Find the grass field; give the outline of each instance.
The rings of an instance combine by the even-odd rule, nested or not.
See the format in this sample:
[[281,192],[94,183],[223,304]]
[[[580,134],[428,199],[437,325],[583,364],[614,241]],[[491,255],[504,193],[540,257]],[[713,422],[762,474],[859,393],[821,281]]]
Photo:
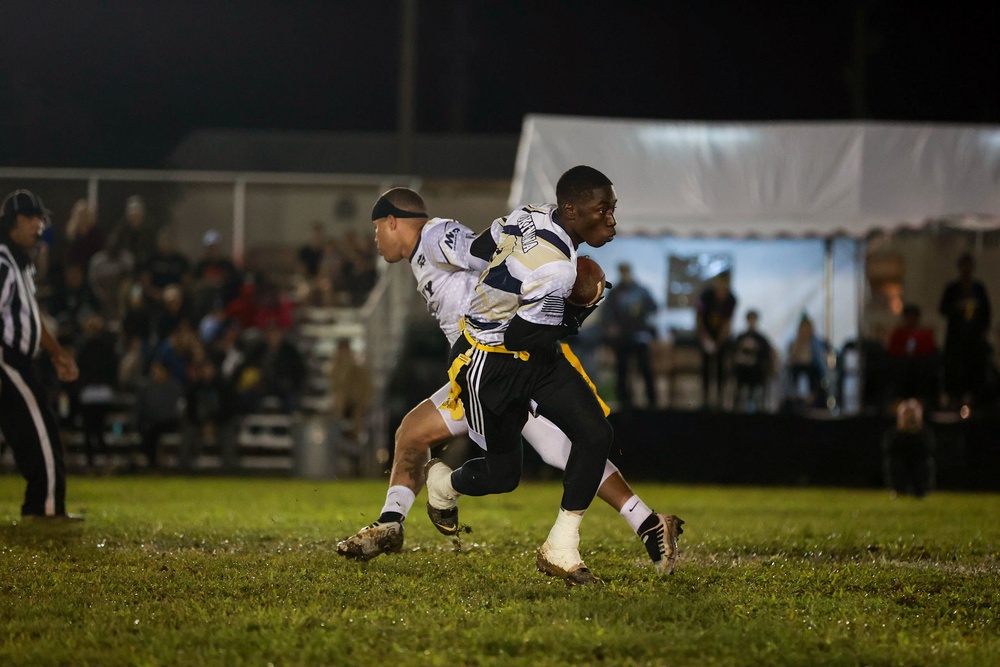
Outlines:
[[729,488],[636,485],[648,503],[686,519],[681,565],[672,577],[659,577],[647,566],[641,544],[615,512],[597,503],[584,520],[582,545],[589,567],[607,582],[603,588],[571,589],[534,571],[534,554],[555,516],[560,493],[557,483],[527,483],[509,496],[461,500],[462,520],[474,527],[458,547],[432,529],[424,516],[422,495],[408,522],[405,552],[358,564],[335,555],[335,543],[373,518],[385,497],[383,483],[154,477],[70,478],[70,510],[86,512],[86,523],[22,522],[17,515],[24,482],[16,476],[0,476],[0,664],[20,665],[672,665],[1000,665],[1000,558],[1000,495],[936,493],[921,501],[869,490]]

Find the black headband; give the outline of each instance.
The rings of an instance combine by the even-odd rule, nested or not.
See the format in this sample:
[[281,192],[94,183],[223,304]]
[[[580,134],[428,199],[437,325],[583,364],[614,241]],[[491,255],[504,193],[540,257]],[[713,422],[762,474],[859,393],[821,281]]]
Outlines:
[[375,204],[372,210],[372,221],[378,220],[392,215],[398,218],[423,218],[427,217],[427,213],[407,211],[400,209],[393,204],[385,197],[380,197]]

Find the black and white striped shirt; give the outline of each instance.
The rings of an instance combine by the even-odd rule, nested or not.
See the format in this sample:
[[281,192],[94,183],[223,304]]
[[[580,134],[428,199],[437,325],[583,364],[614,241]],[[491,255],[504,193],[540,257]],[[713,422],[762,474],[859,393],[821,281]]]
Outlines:
[[40,315],[35,293],[35,267],[20,249],[12,248],[4,243],[0,243],[0,345],[6,350],[14,351],[30,358],[36,354],[39,348],[41,339],[41,328]]

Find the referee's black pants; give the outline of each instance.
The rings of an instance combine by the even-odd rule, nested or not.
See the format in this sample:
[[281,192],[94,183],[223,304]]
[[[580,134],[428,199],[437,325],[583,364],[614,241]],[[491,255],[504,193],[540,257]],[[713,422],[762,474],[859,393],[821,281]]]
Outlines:
[[0,431],[13,452],[18,469],[28,482],[21,511],[23,516],[65,514],[65,470],[62,447],[55,416],[47,400],[30,358],[4,347],[0,347]]
[[[475,350],[470,363],[457,377],[471,437],[485,439],[485,456],[467,462],[452,475],[454,490],[466,495],[479,496],[512,491],[518,484],[522,472],[523,446],[521,432],[531,408],[531,398],[537,405],[537,413],[552,421],[571,441],[571,449],[564,473],[561,507],[572,512],[587,509],[598,491],[613,438],[613,431],[594,392],[582,376],[561,353],[528,372],[530,379],[521,384],[511,377],[528,370],[518,365],[536,363],[520,361],[507,354]],[[461,339],[454,350],[462,345]]]

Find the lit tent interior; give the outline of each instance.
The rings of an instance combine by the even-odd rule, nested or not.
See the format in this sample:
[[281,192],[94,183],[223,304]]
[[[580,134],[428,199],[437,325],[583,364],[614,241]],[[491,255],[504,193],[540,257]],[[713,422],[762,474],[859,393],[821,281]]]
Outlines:
[[[692,284],[686,287],[675,280],[678,265],[705,278],[725,267],[733,269],[733,289],[739,301],[733,332],[743,329],[743,314],[753,307],[761,312],[760,329],[783,351],[803,312],[812,316],[819,334],[838,347],[858,336],[866,305],[865,258],[869,239],[906,230],[970,229],[973,238],[1000,228],[1000,127],[831,122],[732,123],[671,122],[530,115],[524,120],[509,205],[555,201],[555,184],[563,170],[578,164],[594,166],[612,178],[618,197],[618,238],[603,248],[583,251],[601,263],[613,283],[620,262],[629,262],[638,281],[649,287],[662,306],[657,322],[663,334],[693,327]],[[953,257],[940,257],[941,284],[953,277]],[[979,263],[979,273],[988,284],[996,261]]]

